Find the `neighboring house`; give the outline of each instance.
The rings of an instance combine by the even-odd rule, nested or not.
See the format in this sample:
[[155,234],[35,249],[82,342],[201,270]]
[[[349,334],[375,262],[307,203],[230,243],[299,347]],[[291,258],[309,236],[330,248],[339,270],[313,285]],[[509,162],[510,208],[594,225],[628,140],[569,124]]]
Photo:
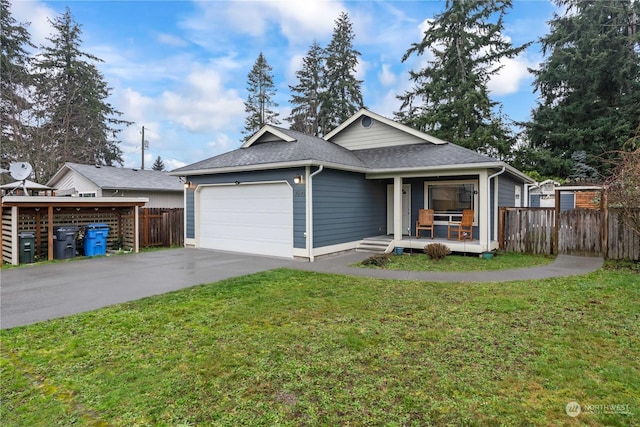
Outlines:
[[601,186],[585,185],[562,185],[558,182],[549,179],[542,182],[530,186],[529,193],[529,207],[555,207],[556,191],[559,191],[560,203],[560,210],[564,211],[576,208],[587,208],[594,209],[600,207],[600,198]]
[[529,188],[529,207],[555,207],[555,188],[560,185],[560,183],[550,179],[548,179],[539,183],[536,183]]
[[108,166],[87,165],[67,162],[62,167],[48,182],[47,186],[55,188],[57,196],[94,197],[144,197],[150,199],[144,207],[151,208],[184,208],[184,185],[179,178],[160,171],[123,168]]
[[444,141],[363,109],[324,137],[319,138],[269,125],[262,128],[238,149],[171,171],[171,175],[185,177],[185,244],[196,247],[312,260],[317,256],[354,249],[362,239],[384,235],[396,246],[421,248],[432,239],[414,237],[419,208],[433,208],[436,212],[435,234],[437,239],[446,238],[448,221],[460,220],[463,209],[473,209],[475,213],[473,241],[440,240],[456,251],[481,252],[497,248],[498,207],[519,205],[525,185],[532,183],[532,179],[505,163]]

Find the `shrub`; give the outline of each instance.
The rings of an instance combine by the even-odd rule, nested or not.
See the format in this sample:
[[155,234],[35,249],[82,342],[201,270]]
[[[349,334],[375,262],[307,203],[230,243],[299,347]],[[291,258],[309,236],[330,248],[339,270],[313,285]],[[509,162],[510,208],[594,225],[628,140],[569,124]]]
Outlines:
[[385,267],[388,262],[389,262],[390,254],[376,254],[362,261],[362,265],[381,267]]
[[450,249],[446,245],[439,243],[434,243],[424,246],[424,253],[429,256],[430,259],[435,260],[440,260],[444,258],[451,253]]

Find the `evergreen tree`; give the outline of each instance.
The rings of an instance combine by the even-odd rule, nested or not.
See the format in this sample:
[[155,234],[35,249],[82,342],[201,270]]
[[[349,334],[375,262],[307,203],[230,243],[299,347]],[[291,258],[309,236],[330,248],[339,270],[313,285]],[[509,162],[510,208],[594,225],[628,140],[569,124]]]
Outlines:
[[526,158],[543,173],[567,177],[579,165],[573,153],[583,151],[587,154],[586,162],[603,174],[606,170],[606,163],[600,161],[614,153],[632,136],[639,117],[640,91],[640,2],[632,0],[556,0],[556,4],[564,9],[564,13],[556,14],[550,22],[550,33],[541,39],[545,60],[539,69],[531,71],[535,74],[535,88],[539,94],[539,102],[526,129],[529,143],[519,154],[519,158]]
[[397,98],[402,101],[401,109],[395,116],[404,124],[465,147],[499,157],[506,157],[515,140],[498,103],[491,100],[487,87],[490,77],[500,70],[499,64],[502,59],[515,57],[528,46],[513,47],[502,35],[506,11],[511,7],[511,0],[500,1],[490,0],[447,0],[445,11],[435,16],[424,33],[423,39],[418,43],[414,43],[402,57],[403,63],[413,55],[421,56],[428,50],[435,56],[423,69],[409,72],[414,87]]
[[280,114],[271,109],[279,105],[273,99],[276,93],[273,77],[272,68],[268,63],[261,51],[248,76],[248,87],[247,85],[248,96],[245,102],[245,112],[249,114],[245,119],[245,128],[242,133],[246,135],[245,140],[249,139],[253,134],[266,124],[280,124],[277,118]]
[[164,171],[165,169],[165,165],[160,156],[158,156],[155,160],[152,167],[152,170],[157,171]]
[[69,161],[88,164],[102,164],[111,166],[115,163],[122,164],[122,155],[117,138],[122,126],[130,123],[120,119],[121,113],[113,108],[106,100],[111,92],[102,75],[94,64],[102,61],[93,55],[81,51],[81,30],[67,7],[67,11],[51,22],[55,33],[48,39],[52,45],[41,47],[41,53],[35,63],[37,71],[36,100],[40,108],[40,128],[38,134],[39,147],[46,147],[35,171],[40,181],[45,181],[55,173],[61,164]]
[[32,84],[32,77],[29,71],[30,58],[26,48],[35,47],[30,40],[30,35],[25,24],[18,23],[11,15],[9,0],[0,0],[1,55],[0,60],[0,162],[0,166],[6,169],[11,161],[31,161],[31,140],[30,115],[32,111],[32,106],[30,100],[30,88]]
[[286,120],[291,123],[291,129],[315,136],[320,136],[319,122],[320,102],[322,94],[322,84],[324,60],[324,51],[315,40],[303,60],[302,68],[295,73],[298,79],[298,85],[289,87],[292,93],[290,102],[293,107],[290,115]]
[[355,71],[359,60],[360,52],[354,49],[352,43],[355,36],[347,13],[343,11],[335,22],[332,38],[326,50],[325,66],[319,120],[320,134],[324,135],[342,123],[364,106],[361,90],[361,80],[356,80]]

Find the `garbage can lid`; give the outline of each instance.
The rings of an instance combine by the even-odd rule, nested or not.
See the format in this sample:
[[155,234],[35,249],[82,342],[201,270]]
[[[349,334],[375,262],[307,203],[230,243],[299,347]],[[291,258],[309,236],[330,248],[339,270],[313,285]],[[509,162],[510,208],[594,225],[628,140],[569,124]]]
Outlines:
[[91,224],[87,224],[83,227],[91,229],[104,228],[109,228],[109,225],[105,223],[89,223]]
[[60,225],[58,226],[54,226],[53,229],[55,231],[59,231],[57,230],[64,231],[77,231],[79,228],[79,226],[75,225]]
[[35,232],[31,231],[22,231],[18,233],[19,237],[23,238],[34,237],[35,237]]

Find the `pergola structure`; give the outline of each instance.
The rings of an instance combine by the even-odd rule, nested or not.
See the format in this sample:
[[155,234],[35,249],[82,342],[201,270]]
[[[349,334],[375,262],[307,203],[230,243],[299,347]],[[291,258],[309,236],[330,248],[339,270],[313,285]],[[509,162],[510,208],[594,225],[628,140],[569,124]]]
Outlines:
[[46,245],[47,260],[52,260],[54,255],[54,226],[70,225],[83,226],[90,223],[107,223],[110,228],[109,242],[113,242],[117,240],[137,253],[139,249],[139,233],[138,210],[148,202],[148,198],[108,197],[95,198],[54,197],[4,196],[1,204],[2,214],[2,261],[15,265],[19,264],[19,233],[25,231],[35,232],[36,246],[38,252],[44,252],[44,241]]

